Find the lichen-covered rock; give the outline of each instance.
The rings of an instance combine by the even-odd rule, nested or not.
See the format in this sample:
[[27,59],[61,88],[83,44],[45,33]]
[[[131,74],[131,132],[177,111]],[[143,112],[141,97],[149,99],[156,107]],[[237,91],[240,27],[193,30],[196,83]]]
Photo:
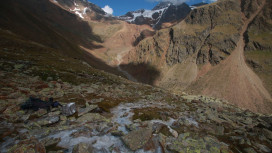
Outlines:
[[209,152],[220,153],[220,150],[225,149],[227,149],[227,146],[223,145],[225,144],[222,144],[215,138],[207,136],[203,138],[197,135],[195,135],[191,133],[183,133],[185,134],[180,134],[178,138],[169,138],[166,140],[167,148],[168,149],[171,151],[178,152],[198,152],[196,153],[205,152]]
[[11,148],[9,151],[9,153],[46,153],[45,147],[36,139],[32,137],[32,138],[25,140],[20,141],[20,142],[12,147]]
[[107,122],[108,120],[103,116],[97,113],[88,113],[80,117],[75,121],[81,123],[90,122]]
[[46,138],[42,140],[41,141],[41,142],[45,147],[53,145],[58,143],[62,140],[59,138]]
[[58,116],[47,116],[49,117],[42,118],[37,120],[36,123],[41,126],[51,125],[52,124],[57,123],[60,119],[60,117]]
[[99,107],[96,105],[86,105],[86,108],[79,108],[78,111],[78,116],[81,116],[87,113],[88,113],[93,110]]
[[133,131],[132,131],[126,135],[122,137],[123,142],[132,150],[134,151],[141,148],[147,143],[150,138],[152,134],[152,128],[140,128],[140,129]]
[[75,146],[74,147],[72,153],[93,153],[93,149],[91,145],[86,143],[80,143]]

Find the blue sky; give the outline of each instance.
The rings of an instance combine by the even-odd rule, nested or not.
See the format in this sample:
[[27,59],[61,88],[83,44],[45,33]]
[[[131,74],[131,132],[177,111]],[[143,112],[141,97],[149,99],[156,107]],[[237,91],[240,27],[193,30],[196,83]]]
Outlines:
[[[132,11],[140,9],[152,9],[158,2],[159,1],[164,1],[162,0],[87,0],[103,8],[107,5],[112,9],[113,11],[113,15],[117,16],[122,15],[130,11]],[[191,5],[192,4],[198,3],[203,1],[205,2],[216,1],[214,0],[173,0],[176,1],[186,1],[186,3]]]

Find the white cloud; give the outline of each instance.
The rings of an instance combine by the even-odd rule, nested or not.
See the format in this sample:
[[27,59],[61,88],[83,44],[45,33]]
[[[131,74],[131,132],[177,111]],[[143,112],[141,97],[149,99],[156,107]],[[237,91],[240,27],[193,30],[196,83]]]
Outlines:
[[109,14],[113,14],[113,9],[108,5],[106,5],[106,6],[102,8],[105,12]]

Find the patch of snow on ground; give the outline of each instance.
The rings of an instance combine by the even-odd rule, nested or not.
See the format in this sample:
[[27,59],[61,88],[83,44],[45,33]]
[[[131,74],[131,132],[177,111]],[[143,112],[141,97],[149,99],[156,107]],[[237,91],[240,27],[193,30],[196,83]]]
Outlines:
[[85,7],[83,11],[83,14],[86,14],[86,12],[88,9],[88,7]]
[[69,10],[75,12],[76,11],[80,11],[80,9],[76,7],[72,10],[72,9]]
[[77,14],[80,18],[84,19],[83,15],[81,15],[83,14],[77,11],[74,13]]
[[75,1],[74,4],[75,6],[79,6]]

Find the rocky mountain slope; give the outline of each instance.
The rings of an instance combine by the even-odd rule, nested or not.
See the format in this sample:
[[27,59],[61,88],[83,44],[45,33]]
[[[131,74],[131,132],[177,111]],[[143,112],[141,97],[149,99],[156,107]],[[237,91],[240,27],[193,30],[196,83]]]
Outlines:
[[127,22],[139,25],[143,25],[144,24],[149,25],[155,29],[160,29],[168,24],[173,25],[171,24],[176,23],[182,20],[188,15],[191,10],[189,6],[185,3],[179,4],[174,4],[170,2],[161,2],[151,10],[145,10],[145,9],[129,12],[123,16],[119,16],[118,18]]
[[[9,152],[13,153],[22,152],[52,153],[57,152],[89,153],[100,152],[217,152],[255,152],[262,153],[271,152],[272,146],[272,121],[271,116],[259,115],[246,110],[242,110],[221,100],[210,97],[172,94],[165,90],[147,85],[132,82],[122,78],[93,68],[85,62],[59,54],[55,50],[27,40],[9,31],[0,29],[0,45],[0,75],[0,98],[0,124],[0,143],[1,153]],[[53,108],[49,111],[42,109],[37,111],[29,110],[20,110],[20,105],[26,101],[30,95],[45,100],[52,96],[64,106],[73,101],[76,105],[76,114],[66,116],[61,108]],[[42,51],[37,54],[37,50]]]
[[32,41],[51,48],[64,55],[75,58],[84,60],[94,67],[112,72],[113,73],[118,72],[115,68],[110,67],[101,60],[88,53],[79,47],[82,46],[89,49],[93,49],[101,47],[101,46],[94,44],[97,42],[102,42],[102,38],[94,33],[92,27],[75,14],[67,11],[59,7],[55,2],[51,2],[47,0],[43,0],[39,1],[33,0],[22,1],[18,0],[12,0],[10,1],[1,1],[0,12],[1,12],[0,27],[3,29],[11,31],[24,38],[24,39]]
[[[248,51],[251,46],[254,46],[254,36],[259,36],[258,40],[261,44],[271,40],[270,34],[262,35],[260,29],[265,30],[270,28],[270,22],[271,18],[269,14],[271,10],[269,8],[270,4],[264,5],[265,1],[242,1],[224,0],[194,9],[184,20],[171,28],[158,31],[152,38],[143,39],[127,57],[129,65],[123,67],[137,78],[134,70],[133,65],[140,65],[140,63],[148,63],[152,69],[158,72],[154,77],[147,74],[146,78],[153,78],[150,83],[166,88],[171,89],[176,92],[185,90],[195,94],[201,94],[223,98],[238,106],[249,109],[256,112],[267,113],[271,112],[271,88],[268,77],[271,78],[270,68],[269,64],[264,64],[266,69],[258,76],[248,67],[247,63],[254,65],[254,60],[248,60],[245,64],[244,51],[244,45]],[[267,28],[261,28],[253,34],[253,27],[257,25],[263,25]],[[269,45],[264,54],[270,54]],[[145,76],[138,79],[145,82]],[[258,52],[260,57],[263,52]],[[138,67],[137,71],[144,68]],[[260,58],[256,54],[255,59]],[[268,55],[266,61],[270,60]],[[250,36],[248,31],[252,31]],[[248,59],[250,53],[248,52]]]
[[[245,77],[237,70],[242,70],[251,76],[255,74],[245,64],[242,47],[246,46],[246,58],[255,63],[259,56],[252,56],[250,46],[256,42],[264,46],[259,37],[253,37],[258,23],[263,22],[267,23],[263,30],[269,30],[269,20],[262,20],[270,14],[267,6],[262,3],[255,9],[250,10],[242,9],[246,12],[251,12],[245,17],[241,17],[242,22],[235,22],[230,14],[238,16],[240,8],[236,1],[229,2],[225,1],[208,6],[209,9],[203,8],[194,9],[193,13],[184,21],[170,29],[165,29],[155,32],[148,27],[128,24],[122,21],[117,21],[101,14],[101,19],[91,18],[87,13],[82,19],[78,13],[71,11],[72,7],[82,8],[86,7],[84,1],[66,1],[28,0],[11,0],[0,2],[0,125],[0,150],[4,153],[8,152],[13,153],[23,152],[50,153],[71,152],[75,153],[118,152],[198,152],[233,153],[231,152],[261,153],[272,152],[272,118],[268,115],[257,114],[247,110],[240,109],[224,100],[211,97],[174,93],[164,89],[131,81],[96,68],[117,72],[124,71],[127,67],[139,71],[152,72],[148,82],[155,80],[154,75],[159,75],[157,68],[161,66],[164,70],[173,66],[172,73],[182,75],[185,79],[187,74],[179,73],[178,68],[182,68],[183,61],[188,63],[188,58],[192,61],[187,70],[191,71],[190,67],[198,67],[200,63],[218,66],[224,70],[228,70],[229,64],[222,65],[229,60],[238,65],[232,72],[237,72],[238,76]],[[21,110],[20,106],[28,100],[30,96],[47,102],[51,96],[64,107],[34,110]],[[226,59],[214,60],[217,55],[205,57],[205,49],[212,41],[221,42],[223,46],[213,45],[209,49],[223,54]],[[137,55],[137,61],[146,61],[138,65],[118,65],[133,59],[132,54]],[[204,39],[203,47],[195,48],[189,39],[196,39],[200,35],[198,42]],[[187,58],[183,58],[180,53],[182,46],[176,44],[182,44],[188,48]],[[211,39],[208,35],[220,35],[224,34],[225,38],[219,39]],[[248,30],[248,41],[243,41],[242,35]],[[233,33],[221,29],[231,26]],[[229,23],[218,19],[227,16]],[[179,54],[177,59],[165,55]],[[200,14],[209,14],[203,17],[193,20]],[[186,43],[180,37],[185,33]],[[203,50],[203,56],[198,56],[199,50]],[[207,59],[197,63],[197,58]],[[224,14],[211,13],[219,10]],[[233,46],[234,50],[228,49],[228,45]],[[235,44],[227,44],[231,39]],[[167,49],[171,48],[172,52],[166,53]],[[126,55],[131,49],[131,56]],[[114,58],[109,60],[107,54]],[[112,65],[106,64],[107,59]],[[212,17],[217,17],[216,23]],[[140,49],[146,52],[140,54]],[[105,54],[99,53],[105,49]],[[188,27],[193,27],[190,32]],[[230,55],[225,55],[227,50]],[[125,56],[130,57],[125,61]]]

